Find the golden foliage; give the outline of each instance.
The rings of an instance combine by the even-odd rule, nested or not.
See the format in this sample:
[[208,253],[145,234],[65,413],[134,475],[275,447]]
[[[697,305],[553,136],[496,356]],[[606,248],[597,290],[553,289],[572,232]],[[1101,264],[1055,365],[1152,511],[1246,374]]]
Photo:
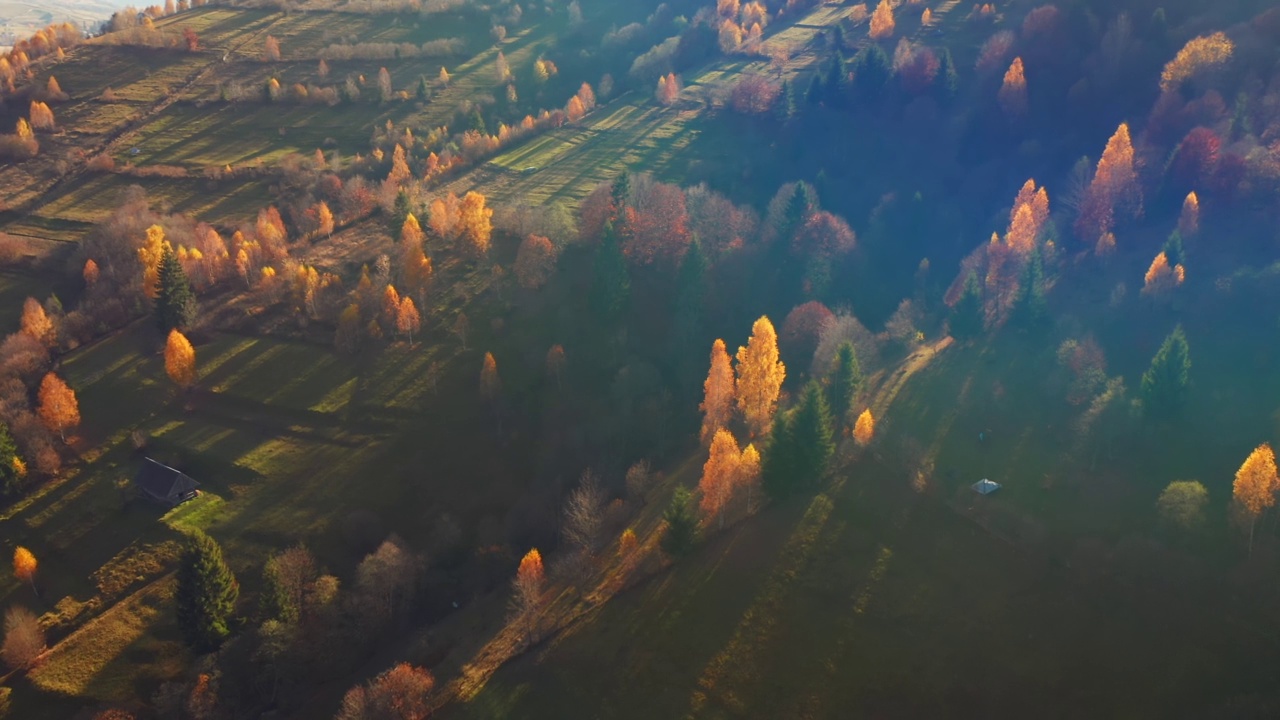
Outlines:
[[400,296],[393,285],[389,284],[385,286],[382,297],[381,312],[381,318],[383,325],[389,329],[395,327],[400,303]]
[[80,422],[80,417],[77,400],[73,390],[58,376],[51,372],[43,378],[38,391],[38,414],[40,419],[50,430],[58,432],[65,440],[65,430],[77,426]]
[[485,352],[480,378],[480,389],[481,397],[487,402],[491,403],[496,402],[501,393],[501,382],[496,364],[496,360],[491,352]]
[[1160,252],[1153,260],[1144,278],[1143,295],[1154,296],[1164,296],[1185,281],[1185,271],[1182,265],[1170,266],[1165,252]]
[[39,101],[32,101],[29,108],[30,123],[31,127],[38,130],[52,131],[55,127],[55,119],[52,111],[47,104]]
[[1183,83],[1201,71],[1206,69],[1223,65],[1230,60],[1234,50],[1233,42],[1222,32],[1216,32],[1211,35],[1198,37],[1190,40],[1164,68],[1160,82],[1161,92],[1169,92],[1175,90]]
[[1186,529],[1194,528],[1204,521],[1203,513],[1208,501],[1208,493],[1204,485],[1196,481],[1173,481],[1166,487],[1157,500],[1157,508],[1162,519]]
[[263,56],[266,61],[273,62],[281,60],[281,53],[279,43],[275,37],[268,35],[264,42],[264,52]]
[[895,21],[893,15],[893,8],[891,0],[880,0],[871,17],[869,28],[869,35],[872,40],[881,40],[891,37],[895,30]]
[[25,547],[21,546],[17,546],[14,552],[13,559],[13,570],[15,577],[24,582],[29,583],[33,583],[38,565],[37,559],[31,551]]
[[143,290],[147,297],[154,300],[158,297],[159,289],[159,265],[165,248],[169,246],[162,227],[158,225],[153,225],[147,228],[144,242],[137,252],[143,269]]
[[672,105],[678,98],[681,88],[680,80],[673,72],[667,75],[659,78],[656,91],[656,98],[660,104],[667,106]]
[[928,26],[932,24],[933,18],[931,10],[929,8],[925,8],[921,15],[920,21],[922,26]]
[[1187,238],[1196,234],[1199,229],[1199,220],[1200,210],[1197,192],[1191,191],[1184,200],[1182,207],[1178,224],[1178,230],[1183,237]]
[[704,399],[699,408],[704,414],[701,432],[701,439],[704,444],[710,443],[717,430],[727,427],[732,417],[735,398],[735,378],[729,355],[722,339],[715,339],[710,356],[710,369],[704,384]]
[[761,316],[753,325],[751,336],[746,347],[739,347],[737,354],[737,402],[752,436],[759,436],[766,433],[775,413],[780,390],[786,374],[785,366],[779,359],[776,330],[767,316]]
[[1015,119],[1024,117],[1028,110],[1028,103],[1027,88],[1022,58],[1016,56],[1005,74],[998,96],[999,102],[1006,114]]
[[1264,510],[1273,506],[1276,501],[1275,493],[1280,487],[1280,478],[1277,474],[1275,455],[1269,443],[1264,443],[1253,450],[1236,474],[1233,486],[1233,498],[1247,514],[1251,522],[1250,531],[1250,549],[1252,544],[1253,525]]
[[472,254],[478,257],[487,256],[491,239],[493,210],[486,206],[486,196],[474,191],[469,191],[462,199],[458,208],[458,224],[460,233]]
[[187,338],[176,329],[172,329],[168,336],[164,353],[165,369],[167,374],[174,383],[184,390],[189,389],[196,379],[196,355],[193,347]]
[[398,332],[407,336],[409,342],[412,344],[412,335],[420,329],[420,317],[411,297],[407,295],[401,299],[396,317],[396,325]]
[[318,225],[317,229],[320,234],[330,237],[334,231],[335,223],[333,214],[329,207],[325,201],[320,201],[316,207]]
[[856,421],[853,431],[853,436],[858,445],[865,446],[869,444],[873,439],[875,428],[875,419],[869,407],[859,415]]
[[52,321],[48,316],[41,304],[33,298],[28,297],[24,302],[20,322],[20,332],[30,337],[46,347],[53,347],[57,342],[56,332]]
[[723,520],[723,510],[732,494],[739,471],[741,452],[734,437],[728,430],[720,429],[715,432],[710,448],[708,460],[704,464],[699,486],[701,494],[700,508],[704,522],[708,523],[717,518]]

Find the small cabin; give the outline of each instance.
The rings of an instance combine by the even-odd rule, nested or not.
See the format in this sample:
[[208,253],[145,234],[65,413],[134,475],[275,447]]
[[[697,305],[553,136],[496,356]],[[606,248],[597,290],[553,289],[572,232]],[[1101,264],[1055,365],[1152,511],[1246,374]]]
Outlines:
[[989,480],[991,479],[984,478],[973,484],[971,487],[974,491],[982,495],[988,495],[998,490],[1002,487],[999,483]]
[[181,472],[149,458],[145,458],[135,478],[134,484],[138,495],[159,504],[174,507],[188,500],[195,498],[199,493],[199,483]]

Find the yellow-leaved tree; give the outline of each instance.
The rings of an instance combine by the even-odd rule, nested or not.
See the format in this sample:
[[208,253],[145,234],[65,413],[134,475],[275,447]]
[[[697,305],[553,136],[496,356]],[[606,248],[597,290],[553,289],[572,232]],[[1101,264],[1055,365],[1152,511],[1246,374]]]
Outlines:
[[476,257],[485,257],[488,253],[492,229],[491,219],[494,211],[486,206],[486,197],[476,191],[469,191],[461,200],[458,211],[458,227],[461,237],[465,242],[469,251]]
[[1276,501],[1275,493],[1280,487],[1280,477],[1278,477],[1275,455],[1269,443],[1264,443],[1253,450],[1237,472],[1233,486],[1233,498],[1249,519],[1250,523],[1249,550],[1251,555],[1254,529],[1258,518],[1264,510],[1273,506]]
[[13,561],[13,569],[15,577],[24,582],[31,584],[33,591],[35,588],[35,577],[38,565],[37,559],[31,551],[22,546],[17,546],[14,552]]
[[730,358],[722,339],[716,339],[711,350],[709,372],[704,384],[704,400],[700,407],[704,415],[701,431],[701,439],[704,444],[709,444],[718,429],[727,427],[732,417],[735,397],[735,379]]
[[196,355],[193,347],[186,337],[176,329],[172,329],[167,339],[164,356],[166,372],[172,381],[183,390],[189,389],[196,379]]
[[874,436],[875,426],[875,419],[869,407],[859,415],[856,421],[853,431],[853,436],[857,444],[864,447],[870,443]]
[[43,378],[38,391],[38,416],[46,427],[59,433],[60,437],[65,441],[65,431],[80,424],[80,417],[77,400],[73,390],[58,376],[51,372]]
[[767,432],[776,409],[781,387],[786,375],[785,365],[780,361],[775,328],[767,316],[761,316],[753,325],[751,336],[746,347],[739,347],[737,354],[737,402],[753,438]]
[[147,228],[145,238],[142,246],[138,248],[138,254],[143,270],[143,290],[147,297],[154,300],[159,296],[159,268],[165,247],[168,245],[163,228],[158,225],[153,225]]
[[741,460],[741,452],[732,433],[724,429],[720,429],[715,432],[710,448],[708,460],[704,464],[703,471],[699,485],[701,496],[700,508],[704,524],[709,524],[717,519],[723,528],[724,518],[724,510],[734,490]]

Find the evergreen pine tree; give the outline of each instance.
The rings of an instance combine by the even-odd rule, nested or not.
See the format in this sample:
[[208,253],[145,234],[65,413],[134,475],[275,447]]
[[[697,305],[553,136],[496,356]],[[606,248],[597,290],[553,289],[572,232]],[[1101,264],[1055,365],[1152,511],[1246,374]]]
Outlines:
[[0,495],[9,496],[16,494],[19,489],[23,474],[21,460],[18,454],[17,445],[10,433],[7,425],[0,423]]
[[1154,357],[1149,368],[1142,377],[1141,392],[1144,414],[1151,419],[1161,419],[1176,415],[1184,406],[1189,386],[1189,372],[1190,368],[1189,347],[1182,326],[1178,325],[1165,340]]
[[670,503],[662,516],[666,523],[666,530],[661,539],[661,547],[666,554],[672,557],[682,557],[691,550],[697,538],[697,519],[689,490],[681,486],[673,493]]
[[623,211],[630,201],[630,187],[629,174],[623,171],[615,180],[611,187],[611,195],[614,207],[619,216],[623,215]]
[[785,413],[779,411],[775,415],[769,439],[762,460],[761,482],[765,491],[774,499],[782,499],[794,493],[797,489],[797,469],[798,457],[793,427]]
[[814,73],[811,77],[809,85],[804,98],[805,102],[810,105],[819,105],[824,102],[822,77],[820,73]]
[[794,87],[789,80],[784,80],[780,90],[778,99],[775,103],[774,110],[776,119],[781,122],[785,122],[792,118],[796,112],[796,101],[794,91]]
[[424,102],[428,101],[430,97],[430,89],[428,81],[425,75],[419,77],[420,79],[416,93],[417,99]]
[[482,134],[488,134],[488,132],[485,120],[479,108],[474,108],[468,118],[468,129],[473,130]]
[[401,189],[397,193],[391,213],[386,217],[386,226],[389,233],[393,238],[399,238],[402,229],[407,216],[412,213],[412,205],[409,194],[406,190]]
[[1014,309],[1015,324],[1029,330],[1042,327],[1048,316],[1044,284],[1043,260],[1039,248],[1032,253],[1027,263],[1022,276],[1017,300]]
[[612,222],[606,224],[601,242],[596,252],[592,287],[590,293],[590,300],[593,310],[599,319],[606,324],[618,323],[625,311],[630,291],[630,282],[626,260]]
[[1183,265],[1185,268],[1186,260],[1183,239],[1179,230],[1175,229],[1168,238],[1162,249],[1170,266]]
[[952,310],[949,325],[951,335],[961,341],[971,339],[978,336],[984,328],[982,292],[976,274],[970,273],[965,282],[963,294]]
[[680,265],[676,281],[676,291],[672,320],[671,355],[681,386],[690,391],[696,390],[700,382],[703,360],[696,349],[704,345],[704,306],[706,294],[706,281],[707,261],[696,236],[691,242]]
[[189,536],[177,573],[177,588],[175,594],[178,625],[188,645],[201,653],[217,649],[230,634],[230,627],[239,593],[238,583],[224,561],[220,547],[212,538],[200,531]]
[[945,105],[954,99],[958,90],[958,76],[955,64],[949,48],[944,48],[941,54],[938,76],[938,80],[935,86],[940,97],[939,98]]
[[859,362],[853,344],[846,341],[838,347],[830,382],[832,400],[830,405],[837,429],[843,426],[854,398],[860,388],[863,379]]
[[843,87],[844,66],[841,60],[837,55],[823,72],[823,82],[822,93],[825,103],[830,107],[840,107],[844,106]]
[[836,49],[838,55],[844,47],[845,39],[843,29],[840,24],[837,24],[832,27],[831,36],[832,47]]
[[801,485],[815,487],[825,475],[835,448],[833,436],[831,415],[824,394],[816,381],[811,381],[804,389],[800,403],[791,420],[791,430],[794,440],[796,478]]
[[196,311],[196,301],[188,277],[171,249],[166,245],[163,249],[159,267],[158,294],[155,302],[156,324],[164,335],[173,329],[186,329],[194,322]]
[[869,102],[879,99],[883,94],[892,74],[892,64],[885,51],[876,44],[870,44],[858,53],[854,60],[854,94],[858,100]]

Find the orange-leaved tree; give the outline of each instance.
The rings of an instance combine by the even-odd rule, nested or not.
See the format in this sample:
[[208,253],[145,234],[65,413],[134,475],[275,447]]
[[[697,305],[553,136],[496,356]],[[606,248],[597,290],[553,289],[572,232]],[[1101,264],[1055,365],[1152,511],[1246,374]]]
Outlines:
[[1237,472],[1233,486],[1233,498],[1245,512],[1250,522],[1249,549],[1251,555],[1254,529],[1258,518],[1264,510],[1273,506],[1276,501],[1276,492],[1280,487],[1280,476],[1278,476],[1275,455],[1269,443],[1264,443],[1253,450]]
[[16,578],[31,585],[35,591],[35,577],[38,566],[38,562],[34,554],[28,549],[22,546],[17,546],[14,552],[13,559],[13,571]]
[[1197,37],[1189,41],[1165,67],[1161,75],[1160,86],[1162,92],[1170,92],[1176,90],[1185,82],[1204,70],[1222,66],[1230,60],[1234,50],[1234,43],[1222,32],[1216,32],[1211,35]]
[[701,439],[704,444],[709,444],[717,430],[727,427],[732,417],[735,399],[735,378],[730,358],[722,339],[716,339],[711,350],[709,372],[704,384],[704,399],[700,408],[704,415],[701,430]]
[[483,400],[488,403],[495,404],[501,394],[501,383],[495,359],[492,352],[486,352],[483,361],[480,377],[480,393]]
[[1191,191],[1184,200],[1180,214],[1178,225],[1178,231],[1184,238],[1188,238],[1196,234],[1199,229],[1199,220],[1200,210],[1198,197],[1195,191]]
[[1166,253],[1161,251],[1153,260],[1144,278],[1144,286],[1141,292],[1142,296],[1161,297],[1166,296],[1185,281],[1185,269],[1181,264],[1170,266]]
[[699,484],[701,495],[700,508],[703,521],[706,525],[718,519],[723,528],[724,509],[733,493],[741,459],[741,452],[734,437],[728,430],[720,429],[716,431],[710,447],[708,460],[704,464],[702,475]]
[[557,387],[562,387],[563,383],[563,376],[565,369],[567,360],[564,348],[561,344],[555,344],[549,350],[546,357],[546,367],[547,373],[555,378],[557,383]]
[[762,458],[754,444],[748,444],[746,448],[742,451],[738,466],[738,472],[735,478],[735,492],[742,490],[745,491],[745,512],[750,515],[753,511],[753,498],[756,489],[760,486],[762,475]]
[[196,356],[194,348],[186,337],[178,329],[172,329],[167,339],[164,355],[166,372],[172,381],[183,390],[189,389],[196,379]]
[[895,22],[893,14],[893,3],[889,0],[880,0],[872,15],[869,26],[869,35],[872,40],[879,40],[891,37],[894,33],[895,27]]
[[317,219],[317,232],[330,238],[335,228],[335,222],[333,214],[326,201],[320,201],[316,207]]
[[468,191],[461,201],[458,210],[458,224],[460,235],[465,242],[469,251],[476,257],[485,257],[488,253],[492,229],[491,219],[494,211],[486,206],[486,197],[476,191]]
[[752,334],[746,347],[739,347],[737,354],[737,402],[753,438],[766,433],[775,413],[781,387],[786,375],[785,365],[780,361],[775,328],[767,316],[761,316],[753,325]]
[[1015,57],[1004,77],[1003,82],[998,94],[1000,106],[1009,117],[1016,120],[1024,117],[1028,110],[1028,95],[1023,62],[1021,57]]
[[1113,229],[1117,211],[1134,218],[1142,213],[1142,194],[1135,163],[1135,153],[1127,124],[1121,123],[1109,140],[1099,161],[1092,180],[1081,202],[1075,228],[1078,237],[1085,242],[1092,242]]
[[44,376],[38,391],[38,416],[46,427],[59,433],[60,437],[65,441],[65,430],[76,427],[80,422],[78,403],[74,391],[58,376],[51,372]]
[[513,584],[512,610],[516,621],[522,626],[527,638],[536,636],[537,614],[541,608],[544,594],[545,578],[543,560],[537,548],[533,548],[524,555],[519,565]]
[[33,298],[29,297],[24,301],[20,322],[20,332],[30,337],[46,347],[51,347],[56,344],[56,332],[52,321],[48,316],[41,304]]
[[875,419],[869,407],[863,411],[857,418],[853,431],[853,436],[858,445],[865,447],[872,441],[875,429]]
[[412,346],[412,335],[420,329],[420,316],[413,302],[412,298],[407,295],[401,298],[396,318],[396,327],[398,332],[406,336],[410,345]]
[[143,245],[136,250],[143,269],[143,290],[147,297],[155,300],[159,293],[159,267],[165,248],[169,246],[163,228],[158,225],[152,225],[147,228]]

